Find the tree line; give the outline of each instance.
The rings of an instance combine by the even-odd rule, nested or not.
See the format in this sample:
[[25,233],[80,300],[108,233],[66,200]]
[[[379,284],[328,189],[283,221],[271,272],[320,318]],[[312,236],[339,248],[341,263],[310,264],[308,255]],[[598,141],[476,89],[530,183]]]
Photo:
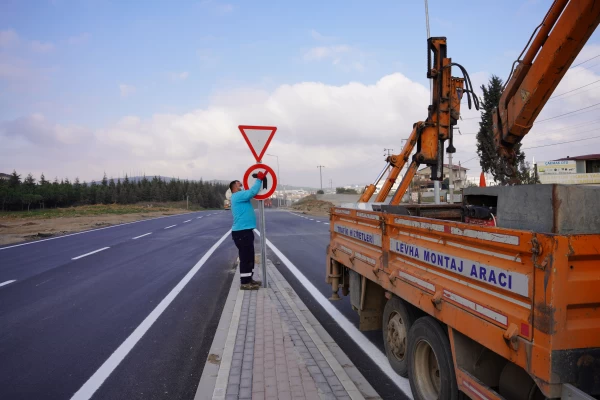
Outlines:
[[43,173],[37,181],[30,173],[24,179],[14,170],[8,179],[0,179],[0,201],[2,211],[9,210],[27,210],[39,208],[51,208],[95,204],[132,204],[140,202],[161,202],[180,201],[189,199],[190,204],[206,208],[222,208],[228,186],[220,183],[172,179],[168,181],[156,176],[150,179],[145,176],[135,181],[130,180],[126,175],[124,179],[107,179],[106,173],[101,182],[80,182],[78,177],[72,182],[67,178],[61,180],[47,181]]

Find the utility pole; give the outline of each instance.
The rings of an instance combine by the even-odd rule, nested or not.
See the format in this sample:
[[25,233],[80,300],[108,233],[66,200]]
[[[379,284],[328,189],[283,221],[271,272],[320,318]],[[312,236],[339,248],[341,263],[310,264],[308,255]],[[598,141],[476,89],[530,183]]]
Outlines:
[[333,189],[332,180],[333,179],[328,180],[330,181],[330,189],[332,190]]
[[322,168],[326,167],[324,166],[320,165],[316,167],[320,169],[320,186],[321,190],[323,189],[322,182]]

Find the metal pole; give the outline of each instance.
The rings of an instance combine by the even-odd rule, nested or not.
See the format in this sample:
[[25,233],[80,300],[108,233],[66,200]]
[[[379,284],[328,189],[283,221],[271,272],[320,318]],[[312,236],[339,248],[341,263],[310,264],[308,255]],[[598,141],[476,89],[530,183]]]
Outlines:
[[[278,157],[277,155],[269,154],[268,153],[265,155],[276,157],[277,161],[277,176],[279,184],[283,187],[283,186],[280,174],[279,164]],[[278,207],[281,207],[281,201],[279,197],[279,190],[277,190],[278,194],[277,198],[278,202]],[[285,187],[284,190],[284,197],[283,199],[285,204]]]
[[[278,156],[276,156],[277,160],[277,170],[278,180],[281,181],[281,178],[279,166]],[[281,200],[278,192],[278,197],[277,195],[278,201],[278,206],[280,209],[281,205]]]
[[434,203],[436,204],[440,204],[439,191],[440,186],[440,182],[437,180],[435,180],[434,183]]
[[320,172],[320,187],[321,191],[323,189],[322,184],[322,168],[325,166],[320,165],[316,167],[319,168]]
[[[453,196],[454,194],[453,169],[452,158],[452,153],[448,153],[449,161],[449,194],[450,194],[448,203],[453,204],[454,202]],[[459,173],[460,175],[460,170]]]
[[260,230],[260,235],[261,257],[261,266],[262,278],[263,278],[262,282],[263,288],[267,288],[267,275],[266,266],[267,262],[266,251],[266,238],[265,217],[264,200],[258,200],[259,208]]

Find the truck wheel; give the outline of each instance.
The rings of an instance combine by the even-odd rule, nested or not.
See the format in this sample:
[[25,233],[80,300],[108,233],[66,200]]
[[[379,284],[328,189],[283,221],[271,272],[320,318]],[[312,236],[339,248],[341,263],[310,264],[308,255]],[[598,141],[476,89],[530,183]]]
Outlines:
[[384,309],[382,330],[384,345],[387,357],[391,366],[395,372],[404,377],[408,377],[408,363],[407,350],[408,334],[414,319],[411,309],[398,297],[393,296],[387,302]]
[[458,390],[449,340],[446,334],[438,322],[433,317],[422,317],[415,322],[409,331],[408,350],[409,379],[414,400],[458,400]]

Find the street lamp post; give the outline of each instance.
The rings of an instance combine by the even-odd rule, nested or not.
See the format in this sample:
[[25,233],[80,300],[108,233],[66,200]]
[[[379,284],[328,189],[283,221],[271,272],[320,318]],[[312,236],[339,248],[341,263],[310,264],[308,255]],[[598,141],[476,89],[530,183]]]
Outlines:
[[[279,164],[278,157],[277,155],[267,154],[265,155],[270,156],[276,157],[277,161],[277,176],[279,181],[281,182],[281,178],[279,168]],[[281,205],[281,202],[278,195],[277,200],[278,198],[278,207],[282,206]],[[285,187],[284,189],[284,202],[285,200]],[[282,186],[283,188],[283,183]]]

